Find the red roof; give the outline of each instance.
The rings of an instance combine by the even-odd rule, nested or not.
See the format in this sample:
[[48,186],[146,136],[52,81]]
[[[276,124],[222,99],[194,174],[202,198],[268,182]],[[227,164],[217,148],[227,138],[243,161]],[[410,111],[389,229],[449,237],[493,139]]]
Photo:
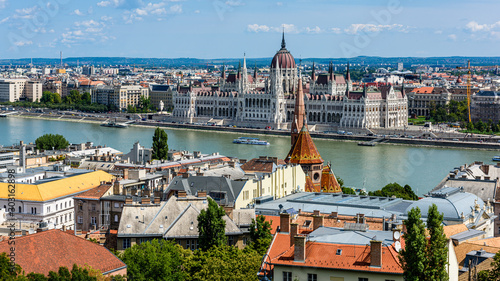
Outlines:
[[416,88],[412,90],[412,92],[417,93],[427,94],[431,94],[433,92],[434,88],[435,87],[423,87],[419,88]]
[[[310,267],[334,269],[376,272],[402,274],[403,272],[398,260],[398,254],[392,245],[388,247],[382,246],[382,267],[374,267],[370,266],[370,245],[336,244],[331,243],[307,242],[306,247],[306,258],[304,262],[294,262],[294,253],[295,247],[290,245],[290,237],[286,234],[278,234],[271,247],[269,253],[272,265],[283,265],[305,267]],[[341,255],[337,255],[337,248],[342,250]]]
[[300,133],[287,158],[289,163],[302,164],[321,164],[324,162],[319,153],[307,129],[307,125],[305,123]]
[[280,69],[287,68],[295,68],[296,66],[294,58],[291,54],[286,48],[281,48],[272,59],[271,68],[276,68],[277,62],[279,62],[279,65]]
[[[88,265],[104,274],[126,267],[124,263],[104,247],[94,243],[59,230],[50,230],[15,238],[16,258],[16,262],[27,273],[33,272],[48,275],[49,271],[57,272],[60,267],[67,267],[70,271],[74,263],[81,267]],[[9,254],[11,245],[7,244],[9,240],[0,241],[0,251]]]
[[99,199],[107,192],[108,192],[111,187],[111,184],[103,184],[99,186],[86,191],[82,193],[81,193],[74,197],[76,199],[94,199],[98,200]]

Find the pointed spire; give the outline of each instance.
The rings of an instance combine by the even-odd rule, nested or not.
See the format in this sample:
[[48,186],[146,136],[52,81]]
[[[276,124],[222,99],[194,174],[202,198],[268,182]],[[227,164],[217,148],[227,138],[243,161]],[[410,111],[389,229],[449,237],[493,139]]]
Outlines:
[[246,54],[244,53],[243,67],[245,70],[246,68]]
[[254,82],[258,81],[257,80],[258,71],[256,62],[255,61],[254,75],[254,79],[255,81]]
[[238,79],[241,78],[241,63],[239,60],[238,69],[237,75]]
[[315,69],[315,64],[313,60],[312,70],[311,79],[312,81],[310,82],[314,82],[316,80]]
[[286,46],[284,34],[284,27],[283,25],[282,39],[281,48],[284,49],[286,48]]
[[347,67],[346,76],[346,80],[348,81],[352,80],[350,78],[350,64],[348,60]]
[[403,79],[401,92],[403,97],[404,97],[406,93],[405,92],[405,83]]
[[226,79],[225,67],[225,63],[223,63],[222,71],[221,76],[223,79]]

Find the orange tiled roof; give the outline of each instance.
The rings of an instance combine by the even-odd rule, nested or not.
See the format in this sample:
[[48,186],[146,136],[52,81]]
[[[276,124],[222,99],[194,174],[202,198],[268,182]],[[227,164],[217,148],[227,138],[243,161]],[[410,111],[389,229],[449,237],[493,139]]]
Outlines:
[[457,259],[458,262],[460,266],[463,266],[464,261],[467,253],[474,251],[483,250],[489,253],[496,253],[500,251],[500,247],[495,247],[480,245],[468,242],[465,242],[455,246],[455,252]]
[[319,153],[307,129],[306,123],[302,128],[297,139],[288,156],[286,157],[289,159],[288,163],[303,164],[321,164],[324,162]]
[[[266,159],[259,158],[255,158],[248,161],[241,166],[241,169],[245,171],[246,172],[253,172],[272,173],[273,169],[274,160],[271,158],[264,158]],[[276,161],[278,166],[279,165],[283,165],[286,163],[282,160],[278,159]]]
[[421,88],[416,88],[411,91],[415,93],[427,94],[431,94],[433,91],[434,87],[419,87]]
[[[60,266],[64,266],[71,270],[74,263],[81,267],[87,264],[93,268],[98,270],[104,274],[127,266],[124,263],[104,247],[94,243],[59,230],[49,230],[21,237],[16,237],[16,263],[19,264],[26,273],[34,272],[48,275],[49,271],[57,272]],[[0,243],[0,252],[4,252],[9,253],[11,245],[8,244],[8,240],[5,240]]]
[[[370,245],[335,244],[331,243],[307,242],[306,247],[306,260],[303,262],[294,262],[294,253],[295,247],[290,245],[290,239],[289,235],[283,234],[278,234],[272,246],[272,248],[269,253],[273,265],[325,268],[332,269],[363,271],[370,272],[391,273],[402,274],[403,272],[398,260],[398,253],[394,250],[393,246],[386,247],[382,247],[382,267],[370,267]],[[336,255],[337,249],[342,249],[342,255]]]
[[467,226],[464,225],[466,224],[459,224],[455,225],[448,225],[443,227],[444,233],[445,234],[447,238],[449,238],[454,235],[468,230]]
[[340,186],[333,172],[328,165],[327,165],[323,167],[323,170],[321,180],[321,188],[323,192],[340,192],[342,191]]
[[493,247],[497,247],[500,248],[500,237],[494,237],[492,238],[482,239],[480,240],[472,241],[469,243],[480,245]]

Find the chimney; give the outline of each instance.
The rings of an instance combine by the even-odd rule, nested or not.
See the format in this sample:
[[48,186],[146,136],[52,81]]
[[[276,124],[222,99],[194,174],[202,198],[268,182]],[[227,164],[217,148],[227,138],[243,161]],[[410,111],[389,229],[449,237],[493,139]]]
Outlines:
[[133,204],[133,200],[132,197],[126,197],[125,202],[125,204]]
[[320,211],[318,210],[314,210],[313,212],[313,216],[319,216],[320,215]]
[[317,230],[316,229],[323,226],[324,221],[324,217],[320,215],[314,215],[313,218],[313,230]]
[[187,195],[186,191],[185,191],[181,190],[183,191],[178,191],[178,198],[186,198],[187,196]]
[[115,195],[119,195],[121,194],[121,190],[119,181],[114,181],[113,186],[113,194]]
[[288,213],[281,213],[280,216],[280,232],[284,233],[288,233],[290,230],[290,214]]
[[142,197],[141,200],[141,204],[144,205],[149,205],[150,203],[150,198],[148,197]]
[[198,190],[197,197],[201,198],[203,197],[207,197],[207,192],[205,191],[199,191]]
[[63,225],[62,227],[62,231],[65,232],[66,230],[66,225]]
[[381,267],[382,265],[382,243],[383,242],[379,241],[372,240],[371,242],[370,240],[371,249],[370,254],[370,258],[371,262],[370,266],[375,267]]
[[160,197],[154,197],[154,204],[160,204]]
[[295,242],[294,257],[294,261],[297,262],[305,262],[306,256],[306,237],[304,236],[295,236],[294,238]]
[[338,212],[332,212],[331,215],[332,218],[337,219],[338,215]]
[[123,179],[127,180],[129,176],[129,170],[128,169],[124,169],[123,172]]
[[294,241],[294,237],[298,235],[298,223],[291,223],[290,226],[290,246],[294,245],[295,239]]

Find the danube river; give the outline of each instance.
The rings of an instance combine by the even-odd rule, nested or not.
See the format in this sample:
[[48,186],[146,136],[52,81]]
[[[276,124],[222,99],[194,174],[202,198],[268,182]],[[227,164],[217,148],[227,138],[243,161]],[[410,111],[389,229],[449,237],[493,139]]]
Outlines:
[[[367,190],[376,190],[391,182],[397,182],[401,184],[408,184],[420,195],[429,191],[437,185],[454,167],[475,161],[483,161],[487,163],[492,163],[491,158],[499,152],[492,151],[451,149],[428,147],[401,146],[381,144],[374,147],[362,147],[353,142],[345,142],[316,139],[315,143],[325,162],[331,162],[334,173],[339,177],[343,179],[346,185]],[[9,146],[22,140],[26,143],[34,142],[37,137],[47,133],[62,134],[71,143],[85,142],[90,141],[97,145],[103,145],[110,146],[125,153],[129,152],[134,142],[139,141],[143,146],[151,147],[154,128],[144,127],[131,127],[124,129],[102,127],[98,124],[8,117],[0,119],[0,145]],[[179,129],[167,129],[169,149],[196,151],[207,153],[218,152],[223,155],[237,157],[241,159],[249,159],[264,155],[285,158],[290,148],[290,137],[266,136],[261,137],[271,143],[270,147],[232,144],[232,140],[240,136],[251,136],[246,134],[228,133]]]

